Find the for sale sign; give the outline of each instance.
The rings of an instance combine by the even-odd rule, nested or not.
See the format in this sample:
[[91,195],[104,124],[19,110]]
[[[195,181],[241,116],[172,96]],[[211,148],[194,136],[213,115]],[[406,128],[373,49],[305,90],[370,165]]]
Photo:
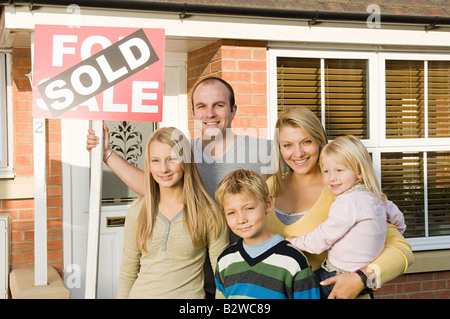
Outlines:
[[70,28],[66,26],[37,25],[35,29],[33,79],[33,116],[39,118],[59,118],[103,120],[150,121],[161,122],[162,116],[164,57],[164,29],[143,29],[100,27],[92,27]]

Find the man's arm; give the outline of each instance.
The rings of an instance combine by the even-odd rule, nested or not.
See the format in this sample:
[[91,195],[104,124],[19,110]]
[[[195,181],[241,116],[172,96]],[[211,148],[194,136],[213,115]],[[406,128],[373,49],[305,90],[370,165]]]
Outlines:
[[[131,189],[135,192],[140,195],[144,195],[144,173],[141,169],[137,168],[126,161],[120,156],[113,151],[110,155],[111,149],[109,143],[109,130],[106,124],[104,124],[104,156],[109,156],[106,160],[106,164],[111,170],[114,173]],[[86,144],[86,148],[89,152],[99,144],[98,138],[95,134],[94,130],[90,129],[89,128],[88,132]]]

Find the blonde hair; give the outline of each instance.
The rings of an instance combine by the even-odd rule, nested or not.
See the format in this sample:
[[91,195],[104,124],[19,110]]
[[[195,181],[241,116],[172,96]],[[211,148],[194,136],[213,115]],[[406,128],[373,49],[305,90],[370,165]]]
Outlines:
[[250,170],[238,169],[226,175],[216,188],[215,197],[221,209],[224,210],[224,197],[227,195],[233,195],[245,193],[261,201],[266,205],[267,200],[269,195],[269,190],[267,185],[263,178],[257,173]]
[[357,175],[361,174],[365,187],[377,197],[384,202],[386,201],[386,196],[382,192],[375,174],[370,155],[365,147],[359,139],[352,135],[345,136],[340,136],[325,146],[322,151],[320,159],[321,164],[324,153],[338,163],[350,169]]
[[193,156],[190,144],[185,135],[179,130],[173,127],[161,128],[154,132],[147,142],[145,160],[145,186],[144,203],[138,216],[136,228],[136,240],[137,246],[140,251],[146,251],[146,246],[152,235],[153,228],[156,220],[160,198],[160,192],[159,185],[154,179],[150,171],[150,145],[155,141],[167,144],[173,148],[174,152],[181,162],[183,173],[183,188],[184,206],[183,210],[185,227],[194,246],[199,247],[206,246],[208,233],[212,230],[216,239],[222,231],[227,231],[225,219],[218,209],[217,205],[207,192],[196,165],[193,160]]
[[287,109],[281,112],[276,123],[273,144],[274,161],[277,166],[277,170],[274,176],[274,181],[272,191],[272,195],[277,195],[281,188],[283,177],[283,171],[287,170],[292,171],[292,170],[285,162],[280,152],[279,133],[280,130],[285,127],[301,128],[304,132],[319,148],[319,154],[328,141],[326,133],[320,121],[312,111],[305,107],[292,107],[294,108]]

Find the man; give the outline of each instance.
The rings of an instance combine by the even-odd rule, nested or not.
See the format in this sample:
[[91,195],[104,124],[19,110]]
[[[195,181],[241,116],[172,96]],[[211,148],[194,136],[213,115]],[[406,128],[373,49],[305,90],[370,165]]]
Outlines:
[[[209,194],[214,198],[216,187],[227,174],[239,168],[251,170],[261,174],[266,178],[272,167],[271,141],[243,135],[238,135],[233,133],[231,126],[237,110],[233,88],[225,81],[216,77],[210,77],[202,80],[195,86],[191,99],[195,125],[201,127],[202,137],[192,141],[192,145],[195,161]],[[138,194],[143,195],[144,191],[144,172],[125,161],[122,157],[111,150],[109,143],[109,130],[105,124],[104,129],[104,160],[108,167],[129,187]],[[213,273],[208,259],[205,263],[205,288],[208,298],[213,298],[215,291]],[[91,128],[87,137],[87,150],[89,151],[100,142]],[[230,231],[230,242],[234,243],[239,238]]]

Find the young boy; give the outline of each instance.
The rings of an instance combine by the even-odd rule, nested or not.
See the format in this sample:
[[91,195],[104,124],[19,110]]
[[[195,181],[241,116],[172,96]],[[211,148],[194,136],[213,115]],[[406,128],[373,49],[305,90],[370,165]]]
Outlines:
[[265,181],[255,172],[240,169],[230,173],[221,181],[216,191],[216,199],[225,214],[230,229],[241,238],[237,243],[229,247],[219,256],[215,273],[216,291],[216,298],[295,299],[320,299],[320,293],[311,268],[305,256],[279,235],[271,232],[266,226],[266,215],[273,209],[273,201]]

